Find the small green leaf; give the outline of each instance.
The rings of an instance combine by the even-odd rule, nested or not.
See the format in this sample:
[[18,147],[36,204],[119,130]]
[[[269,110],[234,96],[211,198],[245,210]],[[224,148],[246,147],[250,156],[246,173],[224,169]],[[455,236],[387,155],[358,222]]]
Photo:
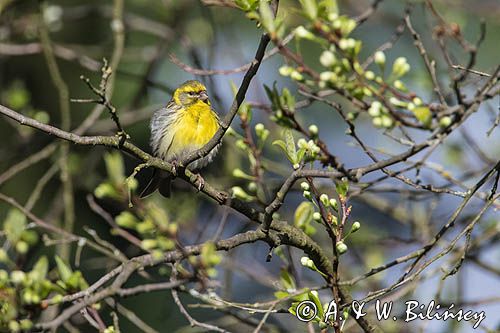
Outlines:
[[69,266],[65,264],[63,260],[58,256],[56,254],[55,258],[60,278],[66,284],[73,274],[73,272]]
[[303,159],[307,151],[308,150],[304,148],[300,148],[297,153],[297,162],[300,163]]
[[323,313],[324,313],[322,304],[319,298],[317,291],[310,291],[308,294],[309,299],[315,303],[317,310],[318,308],[318,313],[317,315],[321,318],[323,317]]
[[235,0],[235,4],[241,9],[245,11],[247,11],[251,9],[251,6],[248,0]]
[[136,227],[137,223],[141,222],[136,218],[136,216],[135,215],[128,211],[124,211],[119,214],[119,215],[115,217],[115,221],[120,227],[129,228],[131,229]]
[[113,185],[118,186],[122,186],[125,180],[125,176],[123,160],[122,155],[118,152],[112,152],[104,155],[104,159],[109,179],[110,179]]
[[316,20],[318,15],[318,7],[316,1],[317,0],[299,0],[306,15],[310,20]]
[[289,156],[293,164],[298,163],[297,158],[296,146],[295,143],[292,132],[289,128],[284,131],[284,135],[286,144],[286,148],[288,156]]
[[329,14],[338,14],[338,5],[336,0],[321,0],[319,3],[320,8],[322,8],[326,14],[327,17],[328,15]]
[[46,276],[48,271],[48,260],[46,256],[41,256],[38,260],[29,274],[33,281],[39,281],[44,280]]
[[26,216],[18,209],[13,208],[9,210],[8,214],[4,223],[4,231],[6,236],[10,243],[15,244],[18,242],[26,226],[27,221],[26,220]]
[[285,291],[276,291],[275,293],[274,291],[274,295],[277,299],[281,299],[289,296],[289,293]]
[[314,211],[314,207],[312,203],[308,201],[303,201],[297,208],[294,215],[294,225],[299,228],[302,228],[308,225],[312,220]]
[[346,197],[349,187],[348,179],[344,178],[342,180],[336,183],[336,190],[339,197]]
[[291,163],[294,163],[294,161],[292,157],[291,156],[290,157],[288,152],[286,143],[282,140],[276,140],[271,144],[276,145],[281,148],[286,155],[288,159],[289,159]]
[[259,8],[260,20],[261,23],[265,29],[269,32],[275,32],[276,28],[274,22],[274,16],[272,11],[267,1],[268,0],[260,0]]
[[280,279],[283,289],[288,290],[295,290],[296,288],[296,284],[294,279],[286,269],[281,269]]

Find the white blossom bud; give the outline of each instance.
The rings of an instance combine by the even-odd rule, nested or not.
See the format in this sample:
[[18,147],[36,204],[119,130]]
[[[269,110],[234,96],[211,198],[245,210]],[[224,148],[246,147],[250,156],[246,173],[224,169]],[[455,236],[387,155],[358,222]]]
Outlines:
[[320,59],[320,63],[325,67],[329,67],[333,66],[336,62],[336,58],[334,53],[330,51],[325,51],[321,54]]
[[376,64],[380,66],[384,66],[386,61],[386,58],[384,52],[380,51],[377,51],[374,55],[374,60]]
[[316,136],[318,135],[319,130],[317,126],[313,124],[314,125],[310,125],[309,128],[308,128],[311,135]]

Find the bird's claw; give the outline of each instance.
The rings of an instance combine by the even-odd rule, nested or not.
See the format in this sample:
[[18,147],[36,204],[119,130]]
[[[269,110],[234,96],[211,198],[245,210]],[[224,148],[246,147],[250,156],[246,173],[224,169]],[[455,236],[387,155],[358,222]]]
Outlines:
[[197,174],[196,177],[198,179],[196,179],[198,183],[198,192],[200,192],[203,188],[205,184],[205,182],[201,175],[199,174]]
[[179,166],[179,164],[176,160],[172,160],[174,161],[171,161],[172,169],[172,173],[175,177],[177,175],[177,171]]

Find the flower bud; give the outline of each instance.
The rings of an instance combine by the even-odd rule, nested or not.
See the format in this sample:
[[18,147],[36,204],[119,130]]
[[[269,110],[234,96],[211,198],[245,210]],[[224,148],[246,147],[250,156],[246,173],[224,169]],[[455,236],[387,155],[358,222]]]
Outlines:
[[344,50],[348,50],[352,49],[356,46],[356,42],[354,39],[350,38],[346,39],[342,38],[341,40],[340,38],[339,45],[338,43],[340,49]]
[[290,78],[296,81],[302,81],[304,78],[302,74],[295,70],[291,73],[290,77],[292,77]]
[[9,259],[6,251],[5,250],[0,248],[0,263],[4,263],[8,261]]
[[423,104],[423,101],[418,97],[414,97],[416,98],[413,98],[412,102],[417,106],[419,106]]
[[443,116],[445,117],[440,118],[439,123],[440,126],[444,128],[445,128],[451,125],[452,121],[451,117],[447,116]]
[[20,254],[25,254],[27,253],[29,249],[29,246],[26,242],[22,241],[18,241],[15,246],[16,251]]
[[309,31],[303,26],[300,26],[295,29],[295,36],[297,36],[299,38],[307,39],[311,40],[315,38],[314,34]]
[[338,254],[341,255],[347,252],[348,248],[344,242],[340,241],[336,243],[336,249]]
[[374,101],[368,110],[369,115],[373,117],[377,117],[381,115],[381,111],[382,105],[379,101]]
[[377,51],[374,55],[374,60],[376,64],[380,66],[384,66],[386,61],[386,58],[384,52],[380,51]]
[[308,266],[310,259],[308,257],[304,256],[303,258],[302,256],[300,260],[302,265],[306,267],[308,267]]
[[304,198],[311,200],[312,198],[310,191],[303,191],[303,194]]
[[366,71],[364,75],[366,79],[370,80],[374,80],[375,79],[375,75],[373,71]]
[[302,182],[300,185],[302,190],[304,191],[308,191],[310,189],[310,185],[306,182]]
[[399,57],[394,61],[392,70],[393,74],[397,77],[400,77],[406,74],[410,70],[410,66],[407,62],[407,59],[404,57]]
[[331,23],[332,22],[337,20],[339,16],[338,17],[338,13],[334,12],[330,12],[328,15],[328,19]]
[[320,213],[318,212],[314,212],[313,215],[313,219],[318,222],[321,221],[322,217]]
[[393,126],[394,122],[392,118],[388,116],[382,116],[381,119],[381,123],[382,127],[387,128],[391,128]]
[[158,243],[156,239],[145,239],[141,241],[141,247],[145,250],[151,250],[157,247]]
[[394,81],[394,87],[399,90],[406,90],[406,88],[403,82],[399,80],[395,80],[397,81]]
[[298,147],[301,148],[307,149],[308,148],[308,144],[306,140],[304,138],[300,138],[297,142]]
[[16,333],[20,331],[21,329],[20,325],[17,321],[13,320],[10,320],[8,324],[9,332]]
[[284,65],[286,66],[281,66],[279,69],[279,74],[285,77],[290,76],[294,69],[293,67],[288,66]]
[[359,221],[355,221],[352,225],[351,229],[351,233],[353,233],[359,230],[361,226],[360,222]]
[[255,125],[255,131],[257,135],[259,135],[264,131],[265,127],[262,123],[259,123]]
[[403,101],[401,101],[395,97],[391,97],[389,100],[390,103],[396,106],[402,107],[406,108],[407,106],[409,104]]
[[10,274],[10,278],[12,283],[14,284],[18,284],[22,283],[25,279],[26,278],[26,274],[22,271],[18,270],[13,270]]
[[320,200],[324,206],[328,207],[329,205],[329,198],[327,194],[321,194],[320,196]]
[[245,142],[243,141],[245,140],[240,139],[235,142],[236,147],[242,150],[246,150],[247,148],[247,146]]
[[257,185],[256,183],[252,181],[252,182],[249,183],[247,187],[249,191],[255,193],[257,190]]
[[372,124],[376,127],[382,127],[382,121],[381,117],[374,117],[372,120]]
[[337,76],[334,72],[329,71],[325,71],[320,73],[320,81],[323,82],[332,82],[336,80]]
[[321,54],[320,59],[320,63],[325,67],[329,67],[333,66],[336,62],[336,58],[334,53],[330,51],[325,51]]
[[330,205],[333,209],[337,211],[338,209],[338,204],[336,199],[333,198],[329,200]]
[[239,168],[235,168],[232,172],[232,176],[238,178],[247,179],[252,178],[254,178],[248,175],[240,169]]
[[308,129],[309,129],[310,134],[313,136],[317,136],[319,131],[318,127],[315,125],[310,125]]
[[245,201],[249,201],[251,200],[251,196],[248,195],[242,188],[238,186],[234,186],[231,190],[232,190],[232,196]]
[[22,319],[20,322],[21,329],[25,331],[27,331],[31,329],[33,325],[32,321],[28,319]]

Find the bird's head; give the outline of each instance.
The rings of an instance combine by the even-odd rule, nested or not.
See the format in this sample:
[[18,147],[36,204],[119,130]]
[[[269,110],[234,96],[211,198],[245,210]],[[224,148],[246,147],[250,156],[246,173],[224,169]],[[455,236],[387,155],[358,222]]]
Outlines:
[[176,104],[184,106],[192,105],[200,101],[210,106],[210,103],[206,89],[206,87],[200,82],[195,80],[191,80],[184,83],[176,89],[173,95],[173,98]]

